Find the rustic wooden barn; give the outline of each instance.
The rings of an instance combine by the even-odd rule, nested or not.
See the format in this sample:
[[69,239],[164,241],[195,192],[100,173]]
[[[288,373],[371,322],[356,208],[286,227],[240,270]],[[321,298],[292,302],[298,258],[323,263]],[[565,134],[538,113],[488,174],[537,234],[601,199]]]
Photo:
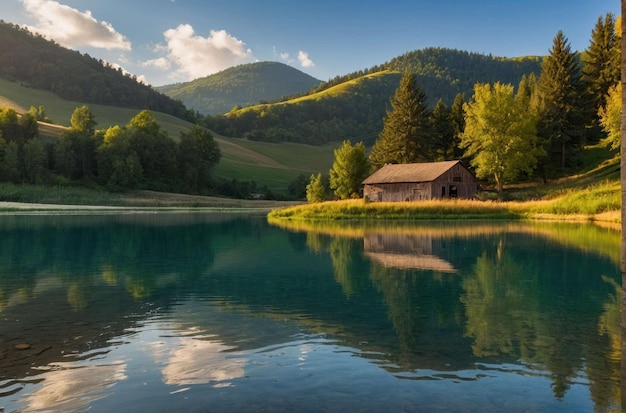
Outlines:
[[467,169],[460,161],[445,161],[441,162],[402,164],[388,164],[384,166],[363,181],[364,187],[364,197],[370,201],[379,202],[395,202],[455,198],[471,198],[475,196],[479,188],[478,181],[472,172]]

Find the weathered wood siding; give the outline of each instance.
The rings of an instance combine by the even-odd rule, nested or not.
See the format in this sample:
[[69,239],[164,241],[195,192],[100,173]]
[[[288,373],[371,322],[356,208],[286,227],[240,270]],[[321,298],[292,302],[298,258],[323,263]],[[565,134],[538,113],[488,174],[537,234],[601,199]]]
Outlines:
[[440,176],[435,181],[427,182],[412,182],[368,184],[364,185],[364,197],[374,202],[401,202],[440,199],[453,198],[473,198],[476,194],[478,190],[478,182],[474,176],[464,167],[459,164],[455,166]]

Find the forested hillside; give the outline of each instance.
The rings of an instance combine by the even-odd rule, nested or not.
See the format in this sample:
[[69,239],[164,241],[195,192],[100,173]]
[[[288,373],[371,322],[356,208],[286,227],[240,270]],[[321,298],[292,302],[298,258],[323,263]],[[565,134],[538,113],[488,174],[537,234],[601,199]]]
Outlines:
[[204,114],[209,114],[213,115],[226,113],[236,106],[247,106],[256,104],[262,101],[272,101],[309,91],[313,87],[318,85],[322,82],[290,66],[276,62],[259,62],[230,68],[216,74],[194,80],[189,82],[157,87],[157,90],[173,98],[181,101],[189,108]]
[[128,75],[106,63],[75,51],[70,50],[18,26],[0,20],[0,77],[25,84],[33,88],[49,91],[67,100],[142,109],[148,109],[173,115],[180,118],[188,118],[190,114],[183,104],[154,90],[150,86],[139,83],[135,77]]
[[[531,57],[509,59],[443,48],[429,48],[407,53],[381,65],[362,71],[335,78],[312,89],[309,95],[273,104],[258,105],[233,111],[223,116],[207,117],[206,124],[225,135],[271,142],[289,141],[313,144],[322,144],[329,141],[360,140],[370,144],[382,128],[382,120],[390,107],[389,100],[398,85],[402,72],[409,71],[415,73],[418,86],[425,92],[429,106],[433,108],[440,99],[449,108],[459,94],[466,100],[470,98],[475,83],[489,83],[497,81],[517,85],[523,76],[533,73],[538,76],[541,69],[541,57]],[[333,92],[339,87],[343,93]]]

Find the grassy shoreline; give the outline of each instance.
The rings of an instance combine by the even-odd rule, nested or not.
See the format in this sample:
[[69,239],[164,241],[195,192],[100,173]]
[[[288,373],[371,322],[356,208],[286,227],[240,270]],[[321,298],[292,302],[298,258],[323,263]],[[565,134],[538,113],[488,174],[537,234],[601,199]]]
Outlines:
[[554,188],[539,199],[530,199],[523,197],[516,201],[478,200],[454,199],[397,203],[379,203],[367,202],[362,199],[342,201],[332,201],[294,206],[271,211],[267,218],[272,221],[317,221],[382,219],[391,220],[436,220],[503,219],[514,220],[527,219],[550,220],[587,221],[621,223],[621,182],[617,179],[607,180],[587,185],[567,188]]
[[268,215],[269,222],[292,221],[389,220],[470,220],[480,219],[521,220],[525,219],[621,223],[621,207],[617,193],[602,201],[587,202],[587,197],[581,198],[576,203],[567,197],[553,200],[500,202],[494,201],[464,200],[448,200],[402,203],[368,203],[363,200],[331,201],[322,203],[301,205],[272,210]]

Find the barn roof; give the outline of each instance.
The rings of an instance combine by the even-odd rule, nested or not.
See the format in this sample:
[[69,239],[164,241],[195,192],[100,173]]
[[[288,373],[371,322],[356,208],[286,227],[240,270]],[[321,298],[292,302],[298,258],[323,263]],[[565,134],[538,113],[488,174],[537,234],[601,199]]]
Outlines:
[[433,162],[423,163],[399,164],[387,164],[371,175],[362,182],[364,184],[394,183],[421,182],[429,182],[435,180],[454,166],[461,162],[457,160],[452,161]]

